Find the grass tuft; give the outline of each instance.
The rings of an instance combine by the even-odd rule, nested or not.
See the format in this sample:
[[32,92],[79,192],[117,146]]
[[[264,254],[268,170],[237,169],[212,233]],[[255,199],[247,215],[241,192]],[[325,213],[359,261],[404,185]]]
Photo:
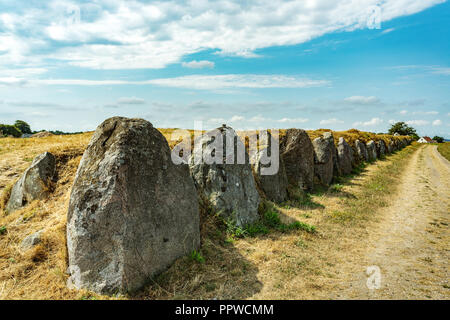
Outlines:
[[199,263],[204,263],[205,261],[205,259],[199,251],[193,250],[190,255],[189,257],[194,261],[198,262]]

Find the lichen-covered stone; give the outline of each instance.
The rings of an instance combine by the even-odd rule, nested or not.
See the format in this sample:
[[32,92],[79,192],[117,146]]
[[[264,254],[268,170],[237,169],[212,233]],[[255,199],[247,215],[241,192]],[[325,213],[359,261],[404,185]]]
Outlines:
[[291,186],[305,190],[312,190],[314,186],[314,151],[312,143],[308,135],[304,130],[298,129],[288,129],[285,134],[280,139],[280,153],[284,163],[288,181]]
[[384,140],[379,140],[376,142],[376,146],[377,154],[378,158],[381,158],[385,156],[386,154],[387,149]]
[[285,170],[284,162],[279,154],[278,150],[276,150],[278,154],[278,169],[276,173],[272,174],[264,174],[264,168],[268,168],[274,165],[273,163],[268,163],[267,159],[270,158],[269,152],[274,149],[265,148],[254,155],[253,159],[252,159],[254,175],[255,175],[257,184],[264,194],[266,198],[272,201],[277,202],[282,202],[287,200],[288,194],[287,190],[288,188],[288,183],[287,176]]
[[[198,191],[220,215],[235,222],[237,226],[243,226],[253,223],[259,218],[258,209],[260,201],[260,197],[257,190],[248,154],[241,140],[233,129],[225,126],[208,132],[195,141],[195,145],[194,152],[189,161],[190,171]],[[227,145],[232,145],[232,148],[227,148]]]
[[333,135],[329,132],[325,132],[322,137],[315,138],[312,143],[314,148],[314,167],[315,183],[327,186],[330,185],[333,178],[334,156],[334,140]]
[[55,157],[50,152],[45,152],[34,159],[31,165],[24,173],[18,181],[13,186],[9,200],[6,206],[6,212],[9,213],[17,210],[34,200],[41,200],[47,198],[50,192],[52,180],[54,178],[56,167]]
[[343,137],[340,137],[339,140],[337,150],[337,155],[340,169],[343,175],[347,175],[351,173],[352,172],[353,156],[354,158],[353,152],[354,154],[353,150]]
[[377,158],[377,152],[375,142],[372,140],[366,144],[366,146],[369,159],[369,161],[375,161]]
[[387,145],[387,151],[390,155],[391,154],[394,152],[395,146],[393,141],[391,140],[390,140]]
[[70,288],[86,289],[101,293],[132,292],[140,288],[148,282],[150,278],[165,270],[177,259],[188,254],[199,247],[200,241],[198,196],[187,165],[175,165],[171,160],[171,152],[164,136],[146,120],[116,117],[107,120],[98,127],[83,156],[75,178],[70,200],[67,223],[67,240],[70,278],[68,284]]
[[361,161],[368,161],[369,159],[369,157],[367,149],[365,144],[358,140],[356,140],[355,143],[355,147],[358,157],[360,160]]

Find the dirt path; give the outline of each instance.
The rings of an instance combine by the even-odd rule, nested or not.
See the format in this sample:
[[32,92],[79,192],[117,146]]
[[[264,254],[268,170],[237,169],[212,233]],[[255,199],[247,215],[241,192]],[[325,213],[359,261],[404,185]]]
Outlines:
[[381,211],[379,221],[369,226],[367,241],[361,244],[362,248],[355,248],[355,252],[360,252],[355,258],[342,266],[343,270],[337,292],[331,293],[331,298],[344,299],[450,299],[449,267],[450,255],[449,249],[450,239],[449,229],[450,203],[450,163],[440,155],[435,146],[425,146],[415,153],[404,173],[397,197],[393,204]]

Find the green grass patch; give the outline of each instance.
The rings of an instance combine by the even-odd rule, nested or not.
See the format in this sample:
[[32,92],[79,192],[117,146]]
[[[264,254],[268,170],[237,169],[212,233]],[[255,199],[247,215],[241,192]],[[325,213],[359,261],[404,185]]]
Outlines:
[[2,235],[6,234],[7,230],[7,227],[5,226],[0,226],[0,235]]
[[295,241],[295,245],[300,248],[304,248],[303,249],[308,247],[308,246],[304,241],[304,240],[300,238]]
[[296,221],[292,223],[286,224],[281,221],[279,214],[273,207],[266,205],[265,210],[260,220],[252,224],[247,225],[243,228],[235,225],[237,224],[232,220],[224,220],[226,227],[226,232],[228,236],[224,242],[233,243],[235,239],[247,237],[255,237],[261,235],[266,235],[274,231],[283,232],[287,232],[295,230],[302,230],[311,233],[316,233],[316,227],[303,222]]
[[329,189],[330,192],[333,193],[337,193],[341,192],[344,187],[344,185],[337,183],[332,185],[331,185]]
[[332,219],[339,222],[347,222],[352,220],[355,218],[355,214],[350,212],[342,211],[334,210],[336,211],[333,211],[329,214]]
[[[310,193],[302,193],[302,194],[298,196],[295,200],[296,204],[302,207],[313,209],[318,208],[323,208],[325,207],[321,204],[313,201],[312,196]],[[323,194],[323,190],[315,190],[314,196],[315,195],[317,196]]]
[[358,175],[362,173],[365,169],[367,167],[367,163],[365,162],[360,162],[358,165],[353,167],[351,174],[354,175]]
[[205,261],[205,259],[199,251],[194,250],[190,253],[189,257],[190,259],[199,263],[204,263]]

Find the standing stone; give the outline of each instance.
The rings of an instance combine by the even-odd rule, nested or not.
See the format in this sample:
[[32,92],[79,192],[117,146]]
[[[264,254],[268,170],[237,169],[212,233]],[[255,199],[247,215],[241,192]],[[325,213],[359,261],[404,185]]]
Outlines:
[[264,174],[264,168],[268,168],[274,163],[267,163],[266,159],[270,158],[269,155],[270,155],[269,150],[274,151],[269,148],[265,148],[254,155],[252,161],[253,167],[253,171],[256,178],[256,181],[259,187],[263,192],[267,199],[276,202],[282,202],[287,200],[288,195],[287,191],[288,185],[288,181],[283,160],[279,154],[279,150],[275,150],[278,152],[278,169],[276,173],[272,174]]
[[199,218],[199,210],[197,194],[187,165],[174,165],[171,160],[171,152],[164,136],[146,120],[115,117],[107,120],[98,127],[84,154],[76,175],[69,204],[67,228],[67,240],[70,278],[68,284],[70,288],[86,289],[101,293],[133,292],[145,285],[152,277],[165,270],[177,259],[197,249],[200,243]]
[[343,175],[341,166],[340,165],[339,161],[337,148],[335,144],[333,142],[333,149],[332,147],[333,153],[333,175],[334,177],[338,177]]
[[361,161],[368,161],[369,159],[369,157],[367,149],[365,145],[365,144],[358,140],[355,141],[355,145],[356,151],[358,156]]
[[315,138],[312,143],[314,148],[314,158],[315,166],[314,164],[315,183],[327,186],[331,183],[333,177],[334,157],[334,140],[333,135],[329,132],[325,132],[322,137]]
[[340,137],[339,140],[337,150],[339,166],[343,175],[347,175],[351,173],[352,172],[353,156],[353,150],[343,137]]
[[304,130],[298,129],[287,129],[285,135],[280,138],[280,153],[284,163],[287,177],[290,185],[305,190],[312,190],[314,185],[314,148],[308,135]]
[[216,211],[225,218],[234,221],[236,225],[241,227],[254,222],[259,218],[258,209],[260,201],[260,197],[257,190],[250,163],[248,154],[243,143],[232,128],[224,126],[208,132],[195,141],[194,152],[189,161],[190,171],[198,191],[201,195],[205,197]]
[[392,154],[394,151],[395,146],[393,141],[391,140],[390,139],[387,145],[387,150],[389,154]]
[[6,212],[10,213],[19,209],[34,200],[39,200],[47,198],[50,193],[52,179],[54,178],[56,167],[55,157],[50,152],[45,152],[35,158],[30,166],[12,188],[10,198],[6,206]]
[[401,150],[402,148],[402,147],[401,143],[399,139],[396,139],[395,142],[396,150]]
[[408,138],[402,138],[402,142],[403,146],[404,147],[408,146]]
[[376,146],[377,154],[378,158],[381,158],[385,156],[386,152],[386,145],[384,141],[385,140],[380,140],[376,142]]
[[369,158],[369,161],[375,161],[377,158],[377,154],[375,142],[372,140],[366,144],[366,146]]

